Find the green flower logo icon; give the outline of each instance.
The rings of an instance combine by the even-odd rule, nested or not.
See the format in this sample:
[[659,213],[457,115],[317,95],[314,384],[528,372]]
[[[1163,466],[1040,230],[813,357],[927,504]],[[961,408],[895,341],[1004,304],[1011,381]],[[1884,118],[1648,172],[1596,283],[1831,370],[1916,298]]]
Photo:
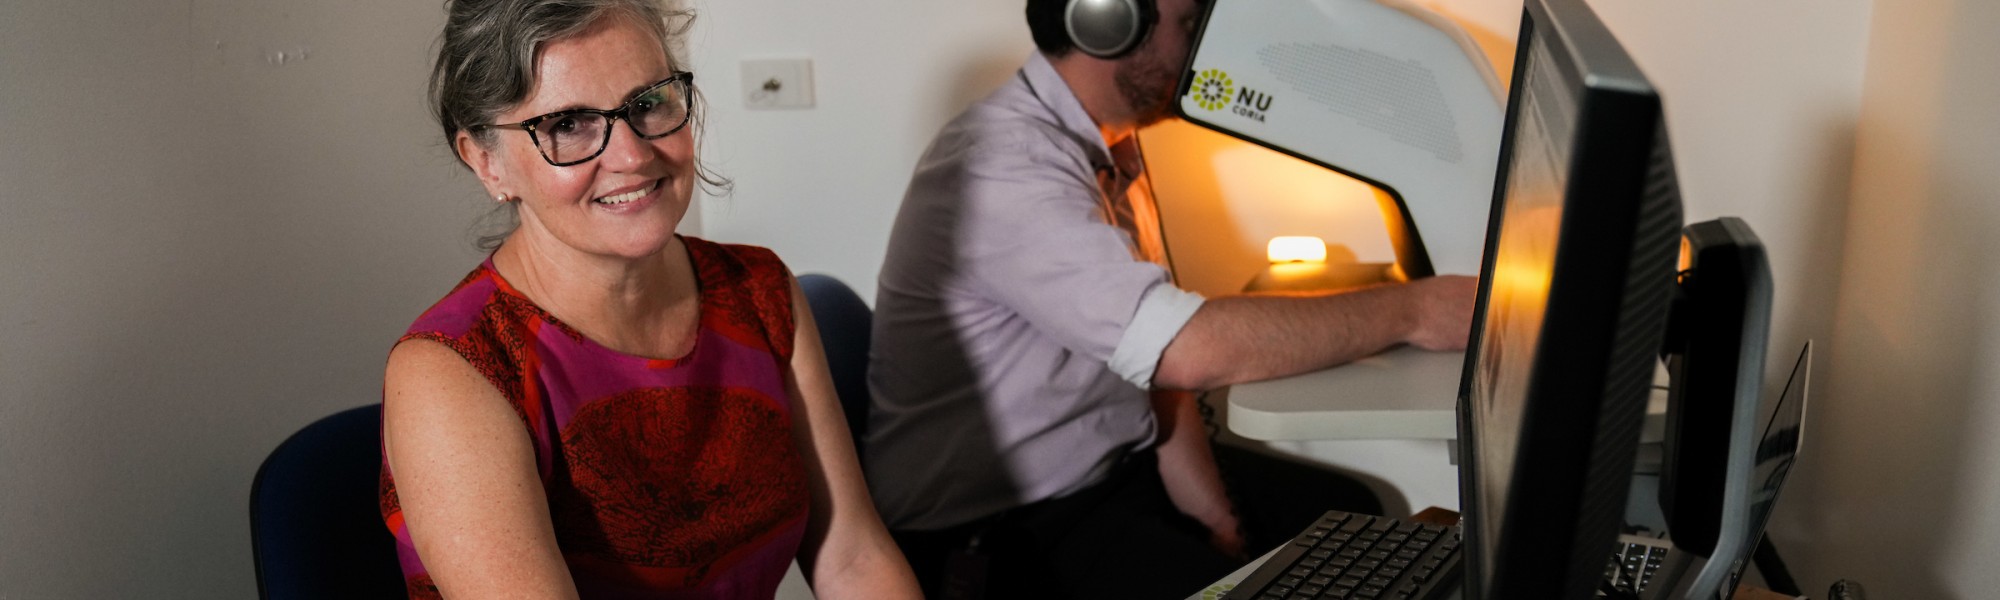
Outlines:
[[1235,90],[1233,82],[1226,73],[1218,69],[1209,69],[1199,72],[1190,88],[1189,93],[1196,103],[1205,109],[1212,111],[1221,109],[1228,104]]

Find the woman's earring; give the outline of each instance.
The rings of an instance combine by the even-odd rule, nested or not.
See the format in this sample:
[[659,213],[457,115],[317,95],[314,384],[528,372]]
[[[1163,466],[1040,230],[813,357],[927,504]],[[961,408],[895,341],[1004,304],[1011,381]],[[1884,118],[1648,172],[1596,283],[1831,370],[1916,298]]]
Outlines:
[[507,195],[501,194],[496,194],[494,197],[495,202],[502,204],[508,203],[510,199]]

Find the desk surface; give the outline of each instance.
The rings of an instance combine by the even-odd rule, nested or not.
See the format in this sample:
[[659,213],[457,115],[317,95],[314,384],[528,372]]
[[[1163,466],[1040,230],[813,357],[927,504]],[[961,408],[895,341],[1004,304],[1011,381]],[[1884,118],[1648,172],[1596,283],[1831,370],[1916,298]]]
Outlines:
[[[1228,395],[1228,428],[1237,434],[1256,440],[1419,439],[1451,440],[1456,438],[1456,400],[1463,363],[1463,352],[1431,352],[1405,346],[1337,367],[1290,377],[1233,386]],[[1666,374],[1663,366],[1656,371],[1656,388],[1650,399],[1641,441],[1663,440]]]

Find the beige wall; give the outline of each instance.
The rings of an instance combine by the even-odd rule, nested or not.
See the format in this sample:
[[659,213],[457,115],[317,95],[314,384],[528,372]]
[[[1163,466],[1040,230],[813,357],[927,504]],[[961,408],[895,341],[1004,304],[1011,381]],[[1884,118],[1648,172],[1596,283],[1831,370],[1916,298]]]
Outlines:
[[205,0],[145,1],[0,2],[0,342],[0,598],[216,598],[254,595],[246,514],[250,479],[265,453],[311,419],[379,399],[381,363],[394,336],[477,260],[465,234],[482,207],[479,190],[437,143],[422,102],[426,49],[442,20],[435,3]]
[[2000,278],[1992,274],[2000,259],[2000,131],[2000,74],[1990,60],[2000,54],[2000,5],[1983,0],[1903,0],[1876,3],[1852,181],[1853,199],[1847,223],[1831,352],[1822,355],[1826,371],[1809,435],[1814,450],[1797,494],[1787,498],[1780,529],[1807,575],[1820,579],[1836,575],[1854,577],[1887,598],[1990,598],[2000,583],[2000,515],[2000,445],[1993,441],[2000,424]]

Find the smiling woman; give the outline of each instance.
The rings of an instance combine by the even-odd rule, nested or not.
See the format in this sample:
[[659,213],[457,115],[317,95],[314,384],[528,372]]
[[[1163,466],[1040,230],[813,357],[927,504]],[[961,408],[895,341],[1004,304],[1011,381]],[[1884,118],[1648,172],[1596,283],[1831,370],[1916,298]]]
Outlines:
[[518,224],[452,292],[419,317],[391,352],[384,383],[382,514],[397,543],[412,597],[651,597],[770,598],[795,556],[820,597],[917,597],[911,574],[872,507],[832,391],[815,326],[789,272],[769,250],[677,236],[695,184],[727,185],[698,166],[691,122],[698,123],[693,74],[680,70],[668,21],[687,22],[649,0],[451,1],[432,86],[435,109],[451,146],[489,194],[518,214]]

